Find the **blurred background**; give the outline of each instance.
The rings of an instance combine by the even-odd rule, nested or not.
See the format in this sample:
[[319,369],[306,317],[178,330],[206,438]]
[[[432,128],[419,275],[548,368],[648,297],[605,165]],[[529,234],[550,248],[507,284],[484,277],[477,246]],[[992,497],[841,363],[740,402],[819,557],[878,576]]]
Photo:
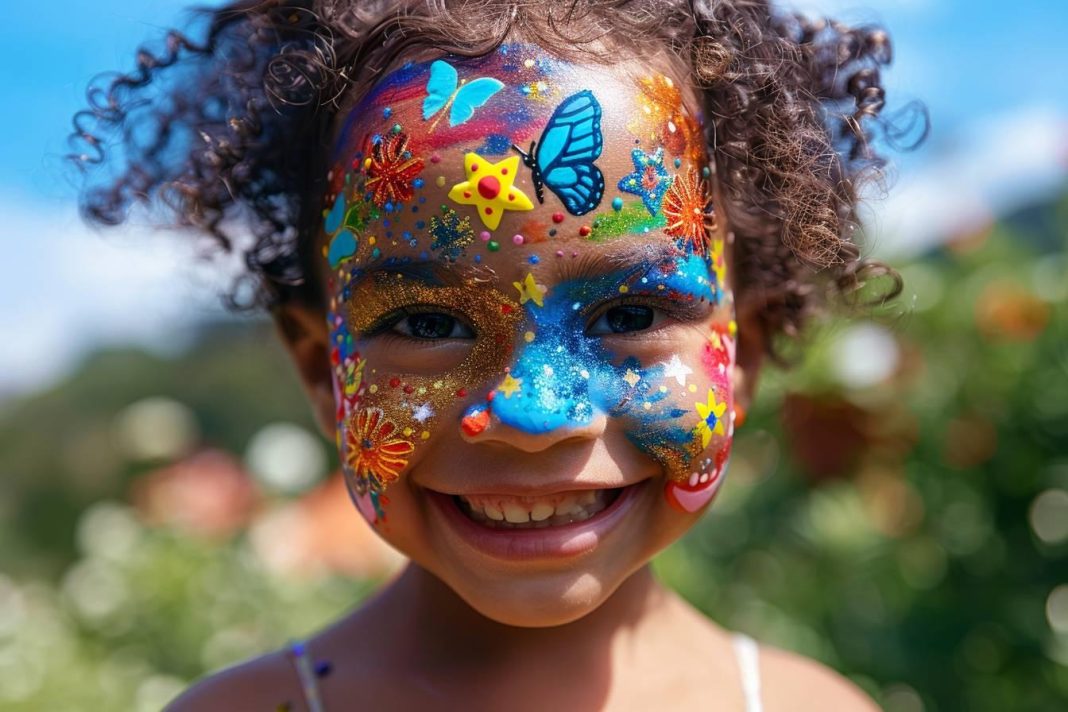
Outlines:
[[[856,681],[889,711],[1068,709],[1068,90],[1068,55],[1061,50],[1068,6],[1053,0],[1029,0],[1006,7],[954,0],[794,0],[800,10],[888,27],[899,58],[888,77],[892,110],[915,98],[927,103],[934,128],[922,150],[898,157],[886,193],[872,192],[864,213],[870,253],[901,268],[905,294],[886,308],[814,329],[794,369],[768,373],[747,424],[740,430],[726,486],[700,526],[656,561],[662,576],[719,623],[824,661]],[[57,0],[51,3],[9,3],[0,35],[7,109],[0,114],[0,204],[4,273],[0,293],[0,707],[6,710],[157,709],[194,678],[312,631],[357,602],[395,569],[399,560],[365,529],[346,498],[329,444],[316,433],[298,386],[265,320],[225,314],[218,301],[228,266],[197,270],[177,239],[136,222],[122,231],[94,235],[76,217],[74,175],[62,160],[71,115],[83,106],[85,85],[98,71],[130,68],[137,45],[184,21],[182,0]]]

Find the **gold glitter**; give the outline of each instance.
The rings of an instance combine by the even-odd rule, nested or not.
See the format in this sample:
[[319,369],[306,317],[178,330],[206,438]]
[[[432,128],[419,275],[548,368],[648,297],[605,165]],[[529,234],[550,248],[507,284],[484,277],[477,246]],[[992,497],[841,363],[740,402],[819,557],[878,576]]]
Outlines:
[[417,389],[417,393],[421,395],[422,395],[426,394],[427,390],[426,388],[421,386]]
[[620,285],[618,289],[619,292],[624,294],[628,292],[630,288],[626,285]]
[[370,393],[376,393],[378,390],[378,386],[376,385],[371,385],[369,388]]
[[625,374],[622,378],[627,384],[633,387],[639,382],[641,378],[639,374],[628,368]]
[[645,410],[650,410],[652,406],[651,402],[645,401],[642,405]]
[[412,435],[414,431],[413,429],[409,427],[405,427],[403,431],[403,433],[406,437]]
[[430,431],[423,431],[420,435],[421,439],[425,440],[429,439],[430,435]]
[[532,331],[527,331],[524,335],[524,340],[529,343],[533,342],[535,338],[535,333]]

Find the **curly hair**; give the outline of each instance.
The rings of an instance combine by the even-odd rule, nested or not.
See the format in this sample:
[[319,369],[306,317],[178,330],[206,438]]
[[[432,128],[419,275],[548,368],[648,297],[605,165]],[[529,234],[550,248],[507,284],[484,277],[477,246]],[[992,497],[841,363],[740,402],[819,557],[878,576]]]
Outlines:
[[[114,170],[102,181],[89,182],[82,194],[82,212],[92,223],[118,225],[134,203],[163,206],[175,226],[196,228],[212,237],[219,249],[241,252],[254,287],[251,300],[239,303],[237,285],[229,297],[233,307],[274,306],[296,299],[315,304],[321,300],[313,266],[328,137],[343,97],[363,95],[399,57],[426,50],[478,57],[513,39],[532,41],[558,56],[610,63],[620,50],[633,54],[665,52],[689,74],[702,103],[719,192],[717,206],[733,233],[736,292],[758,303],[763,342],[774,357],[774,336],[795,335],[828,290],[849,295],[873,277],[890,277],[878,300],[895,296],[902,287],[895,271],[862,258],[856,241],[858,192],[865,179],[879,175],[884,162],[873,146],[885,101],[879,70],[891,61],[891,42],[882,28],[849,26],[779,13],[765,0],[554,0],[534,3],[474,0],[240,0],[196,15],[207,22],[200,41],[171,30],[162,53],[139,49],[136,69],[89,88],[88,108],[75,116],[72,142],[80,146],[72,160],[85,167],[105,162]],[[253,235],[251,244],[237,245],[238,230]],[[647,38],[639,48],[632,38]]]

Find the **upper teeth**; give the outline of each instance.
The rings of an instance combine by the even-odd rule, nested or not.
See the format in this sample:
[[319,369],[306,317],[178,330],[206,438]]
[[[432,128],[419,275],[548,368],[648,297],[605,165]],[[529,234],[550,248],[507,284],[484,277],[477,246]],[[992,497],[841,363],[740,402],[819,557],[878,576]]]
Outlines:
[[515,497],[499,495],[482,495],[460,496],[461,501],[466,505],[465,509],[476,519],[515,524],[534,523],[557,524],[583,520],[602,510],[607,504],[608,490],[588,490],[543,497]]

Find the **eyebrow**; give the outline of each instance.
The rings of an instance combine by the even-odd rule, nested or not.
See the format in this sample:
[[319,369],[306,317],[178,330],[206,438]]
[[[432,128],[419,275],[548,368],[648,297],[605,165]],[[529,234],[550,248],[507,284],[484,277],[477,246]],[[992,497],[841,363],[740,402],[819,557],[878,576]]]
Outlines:
[[450,262],[438,260],[399,260],[389,258],[384,261],[372,264],[358,271],[349,284],[350,289],[355,290],[364,283],[369,281],[373,283],[382,277],[393,275],[399,276],[431,286],[460,286],[472,282],[486,282],[496,280],[493,270],[483,265],[460,262]]
[[[554,264],[555,278],[561,283],[579,279],[586,279],[618,273],[629,276],[654,266],[668,264],[679,256],[679,249],[670,243],[643,242],[630,244],[620,248],[612,248],[602,245],[605,249],[587,251],[576,259],[562,260]],[[432,286],[464,286],[472,282],[498,284],[500,280],[494,270],[484,265],[460,261],[426,260],[420,259],[400,260],[390,257],[359,270],[348,285],[353,291],[366,282],[374,282],[384,276],[397,275]]]
[[663,265],[673,262],[680,253],[678,248],[668,241],[654,241],[628,244],[620,248],[600,250],[590,250],[577,259],[563,262],[556,271],[560,282],[606,275],[616,273],[623,273],[629,276],[636,272],[646,270],[654,266]]

